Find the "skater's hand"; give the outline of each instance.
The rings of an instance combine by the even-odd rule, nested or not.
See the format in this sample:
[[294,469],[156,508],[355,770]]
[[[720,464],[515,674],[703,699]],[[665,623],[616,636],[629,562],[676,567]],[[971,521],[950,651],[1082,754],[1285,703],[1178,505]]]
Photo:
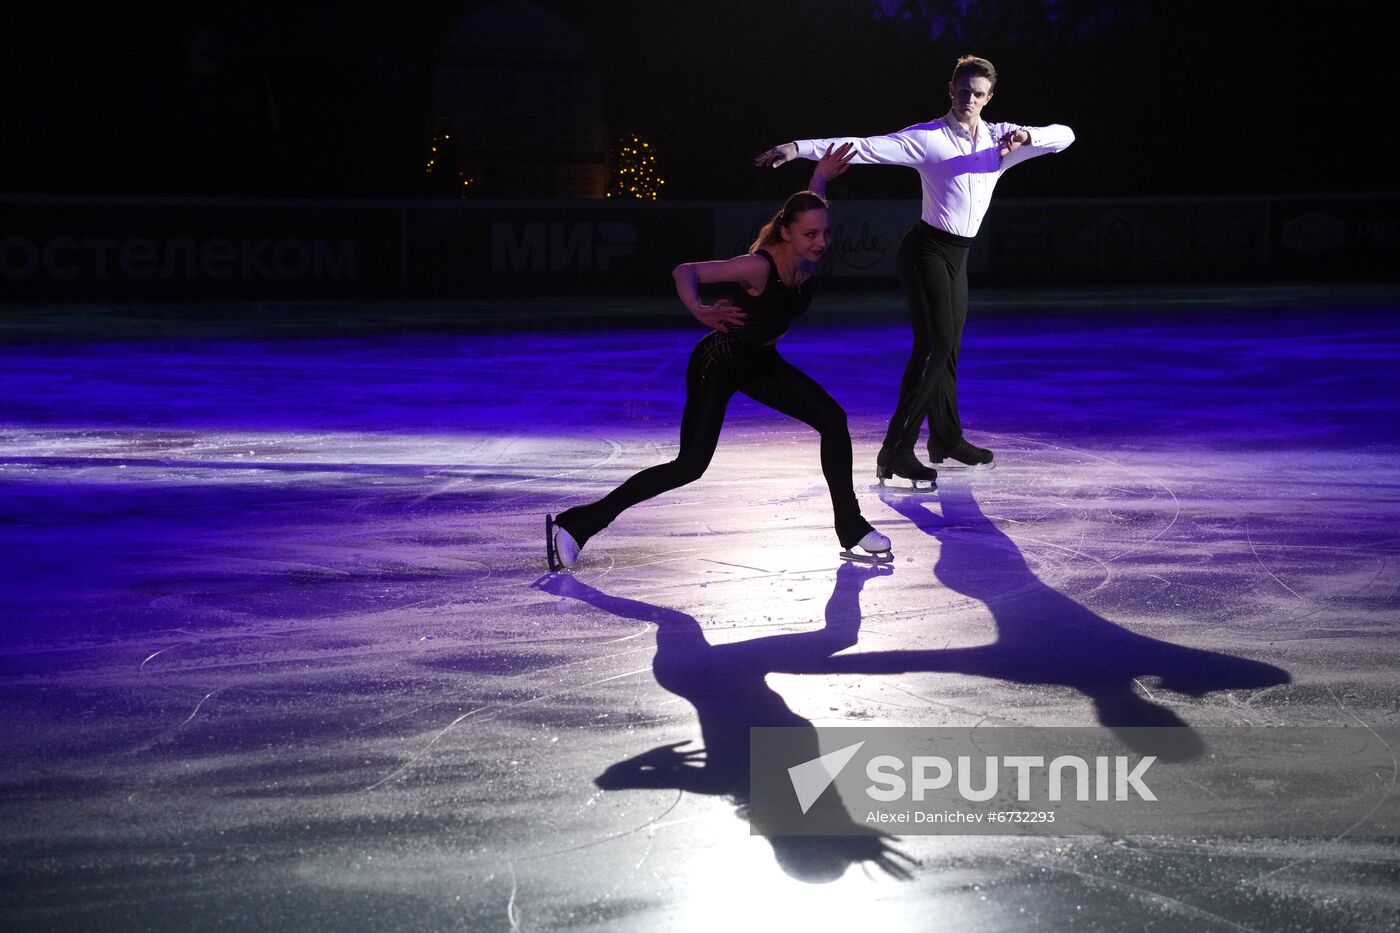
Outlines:
[[912,880],[914,876],[914,869],[920,866],[922,862],[895,846],[890,841],[882,840],[878,852],[866,860],[892,878],[903,881]]
[[655,748],[630,760],[641,770],[672,771],[704,767],[706,759],[705,749],[695,748],[682,750],[682,746],[690,744],[688,739]]
[[732,304],[726,299],[719,299],[711,305],[702,305],[692,311],[695,317],[704,324],[722,333],[729,333],[729,326],[741,327],[745,322],[747,315]]
[[1030,134],[1025,130],[1016,130],[1004,135],[1000,141],[999,155],[1005,156],[1021,146],[1030,143]]
[[854,145],[850,143],[845,143],[838,147],[829,146],[814,168],[813,178],[815,182],[819,178],[823,181],[829,181],[843,174],[847,169],[855,154]]
[[702,789],[705,778],[706,755],[703,749],[680,750],[681,746],[689,744],[688,740],[659,747],[608,767],[593,783],[600,788],[606,790],[629,788],[667,788]]
[[844,173],[854,155],[854,146],[850,143],[846,143],[837,148],[829,146],[815,167],[809,183],[809,189],[821,197],[826,198],[827,182]]
[[[915,870],[921,866],[921,862],[894,845],[892,838],[878,831],[871,831],[861,824],[851,824],[852,834],[826,837],[809,837],[770,835],[769,840],[776,850],[784,851],[787,858],[779,857],[790,864],[809,865],[826,863],[826,867],[844,868],[853,865],[873,867],[883,872],[893,880],[904,881],[913,880]],[[807,858],[793,858],[805,853],[820,857],[814,861]]]
[[771,148],[760,154],[755,159],[755,165],[759,167],[777,167],[787,162],[797,158],[797,148],[795,143],[785,143]]

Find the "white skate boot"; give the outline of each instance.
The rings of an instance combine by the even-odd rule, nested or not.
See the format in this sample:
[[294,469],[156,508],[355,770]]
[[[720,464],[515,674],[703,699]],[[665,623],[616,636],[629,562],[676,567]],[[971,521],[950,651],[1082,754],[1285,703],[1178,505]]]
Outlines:
[[893,561],[890,539],[876,531],[872,530],[863,537],[854,548],[842,551],[840,555],[842,559],[874,564],[885,564]]
[[552,515],[546,515],[546,540],[548,565],[551,572],[556,572],[573,567],[577,560],[582,548],[568,531],[555,523]]

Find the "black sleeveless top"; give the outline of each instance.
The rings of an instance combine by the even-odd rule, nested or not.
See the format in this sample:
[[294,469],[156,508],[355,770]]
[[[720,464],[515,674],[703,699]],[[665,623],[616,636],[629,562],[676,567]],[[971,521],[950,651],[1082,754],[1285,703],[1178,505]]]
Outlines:
[[737,288],[732,303],[748,315],[744,326],[731,331],[745,343],[760,344],[772,343],[786,333],[792,321],[807,311],[811,301],[810,277],[797,287],[785,285],[779,277],[775,261],[766,250],[758,249],[754,254],[764,258],[769,266],[769,275],[762,292],[757,296],[749,294],[742,285]]

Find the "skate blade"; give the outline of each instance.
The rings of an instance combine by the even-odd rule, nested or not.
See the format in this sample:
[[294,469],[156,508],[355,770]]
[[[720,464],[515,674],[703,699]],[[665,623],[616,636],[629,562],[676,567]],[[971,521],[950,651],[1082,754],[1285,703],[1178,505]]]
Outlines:
[[925,494],[937,492],[937,485],[935,481],[908,481],[911,485],[888,485],[881,479],[877,488],[882,492],[905,494],[913,494],[920,493]]
[[[893,478],[882,477],[877,474],[878,487],[882,489],[888,489],[898,491],[932,491],[936,490],[936,480],[906,480],[910,485],[906,486],[893,484],[886,486],[886,479],[895,479]],[[919,486],[922,482],[925,486]]]
[[965,472],[970,471],[974,472],[991,470],[996,467],[996,460],[985,464],[964,464],[958,461],[932,461],[935,468],[941,471]]
[[551,573],[561,572],[562,567],[558,559],[555,541],[554,522],[551,514],[546,514],[546,546],[548,567]]
[[843,550],[839,555],[842,559],[854,562],[875,565],[883,565],[892,564],[894,557],[891,550],[867,553],[862,553],[851,550]]

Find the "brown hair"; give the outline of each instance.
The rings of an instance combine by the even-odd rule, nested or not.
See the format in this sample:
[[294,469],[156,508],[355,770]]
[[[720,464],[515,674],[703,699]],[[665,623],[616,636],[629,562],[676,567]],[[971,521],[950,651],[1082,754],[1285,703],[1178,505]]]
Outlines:
[[997,76],[995,68],[990,61],[976,56],[964,55],[958,59],[950,81],[955,84],[960,76],[968,74],[987,78],[994,90],[997,80]]
[[828,208],[828,201],[810,190],[803,190],[790,196],[781,210],[774,215],[761,229],[749,252],[754,252],[761,248],[773,245],[781,241],[781,228],[790,226],[800,214],[812,210]]

